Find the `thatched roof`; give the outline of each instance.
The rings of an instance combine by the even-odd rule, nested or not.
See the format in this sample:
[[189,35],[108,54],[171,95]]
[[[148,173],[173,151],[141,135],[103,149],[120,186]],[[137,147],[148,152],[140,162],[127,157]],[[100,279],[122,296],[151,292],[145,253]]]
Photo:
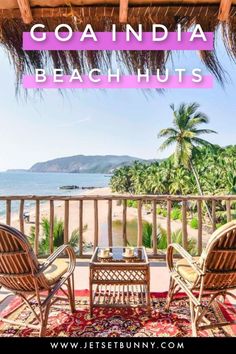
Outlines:
[[[33,23],[43,23],[48,31],[53,31],[58,24],[67,23],[76,31],[83,31],[86,24],[91,23],[95,31],[111,31],[111,24],[116,23],[119,30],[123,30],[125,21],[135,27],[141,22],[145,31],[151,31],[152,23],[160,23],[165,25],[169,31],[175,31],[177,24],[181,23],[185,31],[196,23],[200,24],[205,31],[211,31],[215,32],[221,27],[224,44],[230,57],[236,59],[236,0],[221,0],[221,6],[219,0],[128,0],[111,0],[56,0],[52,1],[46,0],[0,0],[0,42],[7,49],[16,70],[18,85],[21,81],[23,75],[27,73],[33,73],[35,68],[48,68],[59,67],[69,74],[72,68],[78,68],[83,75],[89,68],[97,67],[103,70],[110,66],[112,62],[121,63],[129,73],[135,74],[138,68],[143,69],[148,68],[154,72],[158,67],[164,71],[167,60],[171,55],[174,59],[174,54],[169,51],[123,51],[112,53],[108,51],[51,51],[47,52],[27,51],[22,51],[22,33],[31,29]],[[200,51],[201,59],[218,80],[224,82],[224,71],[218,59],[215,51]]]

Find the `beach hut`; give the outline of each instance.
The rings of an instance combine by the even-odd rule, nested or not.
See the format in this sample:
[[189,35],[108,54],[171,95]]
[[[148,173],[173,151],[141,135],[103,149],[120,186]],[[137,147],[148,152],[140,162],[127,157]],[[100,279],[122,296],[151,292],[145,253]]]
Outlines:
[[[0,0],[0,17],[1,43],[6,49],[9,54],[17,75],[17,83],[19,84],[24,74],[34,73],[35,68],[60,68],[69,74],[72,68],[77,68],[82,74],[95,67],[106,71],[114,62],[122,67],[126,72],[135,74],[138,68],[142,70],[148,68],[153,73],[158,68],[164,72],[167,61],[171,56],[175,59],[172,51],[120,51],[113,53],[109,51],[50,51],[46,52],[28,51],[22,51],[22,32],[29,31],[33,23],[43,23],[47,31],[53,31],[58,24],[65,23],[71,26],[74,31],[82,31],[89,22],[95,31],[110,31],[112,24],[117,24],[118,30],[123,31],[126,22],[136,28],[141,23],[144,31],[150,31],[153,24],[163,24],[171,31],[175,31],[179,23],[185,30],[189,30],[195,24],[200,24],[204,31],[212,31],[217,34],[214,38],[222,38],[228,54],[231,58],[236,59],[236,0],[69,0]],[[224,69],[221,65],[215,51],[200,51],[200,58],[220,82],[224,82]]]

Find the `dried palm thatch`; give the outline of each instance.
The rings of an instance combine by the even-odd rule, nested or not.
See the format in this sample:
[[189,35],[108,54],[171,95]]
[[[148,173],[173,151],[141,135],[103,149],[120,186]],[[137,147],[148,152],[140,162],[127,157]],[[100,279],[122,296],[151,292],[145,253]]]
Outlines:
[[[119,24],[119,6],[91,6],[81,6],[54,8],[32,8],[33,22],[28,25],[23,23],[21,18],[14,15],[14,10],[0,10],[0,42],[9,54],[15,69],[17,86],[21,83],[23,74],[34,74],[35,68],[47,68],[49,73],[51,68],[62,68],[68,75],[75,67],[83,74],[95,67],[104,71],[109,67],[117,65],[129,73],[133,74],[137,73],[137,69],[143,70],[147,68],[153,73],[159,68],[163,73],[170,56],[174,61],[174,53],[169,51],[119,51],[115,52],[107,51],[26,51],[22,51],[22,32],[29,31],[34,23],[43,23],[48,31],[54,31],[58,24],[65,23],[71,26],[74,31],[83,31],[87,24],[91,23],[95,31],[110,31],[112,23],[116,23],[119,31],[123,31],[125,25]],[[221,26],[218,20],[219,6],[215,4],[206,6],[196,5],[168,6],[164,5],[156,6],[133,6],[129,8],[128,23],[135,28],[141,23],[144,31],[151,31],[152,24],[157,23],[163,24],[171,31],[175,31],[178,23],[182,25],[183,30],[189,30],[195,24],[200,24],[204,31],[218,32],[221,27],[225,46],[231,58],[236,59],[236,6],[231,7],[229,19]],[[199,56],[211,73],[222,83],[226,77],[220,62],[215,51],[201,51]]]

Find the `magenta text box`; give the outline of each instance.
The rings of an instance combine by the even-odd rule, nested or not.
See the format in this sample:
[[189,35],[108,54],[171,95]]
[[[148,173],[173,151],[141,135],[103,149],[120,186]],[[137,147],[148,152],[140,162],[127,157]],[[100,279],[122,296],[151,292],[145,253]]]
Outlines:
[[[113,43],[111,32],[95,32],[97,38],[97,42],[90,38],[85,39],[83,42],[80,42],[82,32],[73,32],[73,36],[68,42],[61,42],[56,39],[54,32],[47,32],[47,38],[45,41],[41,42],[34,41],[31,37],[29,32],[23,32],[23,50],[97,50],[213,50],[214,36],[212,32],[205,32],[206,39],[205,43],[201,38],[196,38],[194,41],[190,42],[191,32],[183,32],[181,42],[177,41],[177,32],[169,32],[167,39],[161,42],[152,42],[152,32],[143,32],[142,41],[138,42],[132,35],[129,42],[126,41],[126,36],[125,32],[117,32],[117,40]],[[36,36],[41,36],[41,33],[35,33]],[[66,36],[66,33],[62,34]]]
[[144,78],[139,83],[135,75],[120,76],[120,83],[113,79],[110,83],[108,80],[108,76],[101,75],[95,77],[101,79],[101,81],[96,83],[92,82],[87,75],[81,75],[83,81],[82,83],[77,80],[70,82],[70,76],[65,75],[61,78],[63,82],[53,82],[53,76],[47,76],[46,82],[39,83],[35,81],[35,76],[31,75],[26,75],[23,79],[23,87],[29,89],[81,89],[85,88],[102,89],[119,89],[123,88],[140,89],[151,89],[182,88],[206,88],[208,89],[213,87],[213,77],[210,75],[206,75],[202,77],[202,81],[199,83],[193,83],[191,75],[185,75],[181,84],[179,81],[179,77],[176,75],[169,76],[168,82],[162,83],[157,81],[156,76],[150,76],[149,82],[146,82]]

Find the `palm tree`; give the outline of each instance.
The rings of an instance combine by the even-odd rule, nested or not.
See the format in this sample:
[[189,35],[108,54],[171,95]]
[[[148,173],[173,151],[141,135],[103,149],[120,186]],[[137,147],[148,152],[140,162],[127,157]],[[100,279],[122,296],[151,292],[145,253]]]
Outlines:
[[191,180],[192,180],[191,176],[187,173],[186,169],[182,168],[177,168],[179,169],[176,169],[174,174],[170,181],[170,183],[169,190],[171,194],[185,194],[189,193],[189,190],[193,190],[191,188]]
[[[159,148],[163,150],[175,144],[174,162],[177,167],[181,165],[191,170],[194,176],[199,194],[203,195],[197,171],[194,165],[193,159],[198,147],[203,146],[211,146],[213,145],[199,136],[205,134],[216,133],[215,131],[208,129],[199,129],[199,125],[206,124],[209,122],[207,115],[199,111],[199,104],[195,103],[188,104],[182,103],[176,110],[173,104],[169,107],[173,110],[173,127],[161,130],[157,137],[166,139]],[[208,216],[212,222],[212,218],[208,206],[206,205]]]

